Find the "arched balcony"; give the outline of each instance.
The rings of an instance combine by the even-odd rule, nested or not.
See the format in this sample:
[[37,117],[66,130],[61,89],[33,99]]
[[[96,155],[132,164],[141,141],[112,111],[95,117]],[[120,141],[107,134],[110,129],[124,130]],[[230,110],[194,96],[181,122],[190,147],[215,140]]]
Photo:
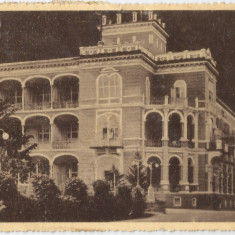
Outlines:
[[78,176],[78,161],[76,157],[71,155],[63,155],[55,158],[53,162],[53,177],[58,188],[62,191],[64,190],[67,179]]
[[182,135],[182,123],[180,115],[177,113],[173,113],[169,116],[168,127],[169,147],[181,147],[181,142],[180,142]]
[[57,149],[75,149],[78,143],[78,135],[79,127],[78,118],[75,116],[67,114],[62,115],[58,116],[54,119],[54,123],[52,127],[52,148]]
[[50,141],[51,137],[51,133],[50,122],[49,118],[42,116],[34,116],[26,119],[24,130],[25,135],[30,136],[32,136],[29,144],[37,143],[38,144],[37,148],[40,149],[47,150],[45,149],[50,149],[51,145]]
[[158,113],[152,112],[154,113],[149,113],[146,118],[145,127],[145,139],[146,137],[145,145],[148,147],[161,147],[162,145],[162,116]]
[[27,81],[25,85],[24,96],[24,109],[27,110],[36,110],[49,109],[51,106],[51,90],[50,81],[45,78],[37,77],[31,79]]
[[2,100],[6,100],[12,104],[16,109],[22,109],[22,87],[20,82],[16,80],[5,80],[0,83],[0,99]]
[[172,192],[176,192],[180,191],[180,187],[179,183],[181,179],[181,167],[179,159],[176,157],[172,157],[169,161],[169,175],[170,191]]
[[79,80],[77,77],[70,75],[72,76],[61,76],[55,79],[53,87],[53,109],[75,108],[79,106]]

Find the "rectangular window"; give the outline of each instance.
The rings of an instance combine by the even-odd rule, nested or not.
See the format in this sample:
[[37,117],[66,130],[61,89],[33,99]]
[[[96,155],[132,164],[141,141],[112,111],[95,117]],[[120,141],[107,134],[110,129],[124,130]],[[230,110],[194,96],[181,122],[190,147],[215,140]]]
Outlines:
[[180,88],[181,87],[176,87],[176,91],[175,89],[176,93],[176,98],[180,98],[181,97]]
[[71,124],[69,127],[68,125],[67,132],[67,138],[68,140],[77,139],[78,137],[78,128],[76,124],[75,123]]
[[174,197],[173,200],[173,205],[177,207],[181,207],[182,203],[181,201],[181,197]]
[[153,44],[153,35],[151,33],[149,36],[149,44]]
[[50,138],[50,126],[44,125],[42,125],[39,130],[38,137],[38,142],[45,142],[43,143],[47,142],[45,143],[49,142]]
[[103,139],[107,139],[107,128],[103,128]]

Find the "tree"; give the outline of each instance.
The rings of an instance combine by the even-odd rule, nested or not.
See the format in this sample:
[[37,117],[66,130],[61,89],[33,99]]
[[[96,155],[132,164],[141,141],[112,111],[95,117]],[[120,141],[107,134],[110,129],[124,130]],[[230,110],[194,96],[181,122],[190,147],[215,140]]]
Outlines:
[[134,164],[129,167],[129,171],[125,177],[130,184],[134,187],[138,186],[138,184],[139,182],[139,186],[145,190],[146,191],[148,187],[147,176],[147,172],[146,168],[143,164],[141,156],[139,152],[136,152],[135,155],[135,159]]
[[29,155],[30,151],[36,147],[36,144],[33,144],[27,147],[25,147],[28,141],[31,136],[26,136],[22,134],[21,126],[18,119],[10,117],[15,113],[16,109],[7,101],[0,101],[0,130],[4,133],[0,133],[2,135],[6,133],[10,136],[7,140],[0,136],[0,166],[1,170],[10,173],[15,179],[19,175],[21,180],[26,180],[30,171],[32,167],[31,157]]

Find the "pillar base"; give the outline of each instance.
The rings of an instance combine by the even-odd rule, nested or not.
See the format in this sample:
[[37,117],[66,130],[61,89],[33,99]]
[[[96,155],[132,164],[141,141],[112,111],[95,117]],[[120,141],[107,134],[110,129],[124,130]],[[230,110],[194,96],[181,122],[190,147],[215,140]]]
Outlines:
[[147,202],[152,203],[156,202],[155,201],[155,197],[154,188],[151,186],[149,186],[148,191],[147,198]]
[[160,185],[161,185],[161,188],[165,191],[169,191],[169,182],[165,181],[162,181]]

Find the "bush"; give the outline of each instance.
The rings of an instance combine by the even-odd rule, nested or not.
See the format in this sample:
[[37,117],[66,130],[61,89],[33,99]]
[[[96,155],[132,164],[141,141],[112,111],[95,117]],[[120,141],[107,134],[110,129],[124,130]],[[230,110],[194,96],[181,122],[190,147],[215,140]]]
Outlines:
[[14,198],[18,193],[18,192],[16,184],[16,180],[11,175],[6,172],[1,172],[0,175],[0,200],[6,201],[7,200],[13,200]]
[[93,200],[94,206],[94,219],[100,221],[109,221],[114,219],[115,217],[115,199],[114,195],[110,193],[110,187],[107,181],[98,180],[94,182],[93,187],[95,192],[94,197],[94,202]]
[[124,185],[120,185],[118,188],[118,193],[115,198],[116,202],[115,218],[118,219],[126,219],[130,215],[132,208],[132,198],[131,191],[130,187]]
[[66,183],[64,197],[61,198],[61,220],[64,221],[85,221],[87,217],[88,203],[87,185],[80,179],[78,178],[70,178]]
[[145,203],[144,198],[142,194],[140,189],[136,187],[135,187],[133,188],[132,189],[132,201],[133,199],[132,208],[132,216],[135,217],[139,217],[143,216],[145,207]]
[[32,182],[34,194],[34,198],[36,201],[40,210],[38,213],[41,221],[58,221],[60,216],[60,202],[59,195],[60,197],[60,192],[56,185],[55,185],[54,181],[47,176],[41,175],[35,175]]
[[0,212],[0,221],[9,222],[34,222],[38,220],[37,213],[35,212],[39,210],[35,201],[29,198],[23,196],[19,194],[16,194],[14,200],[9,200],[4,202],[4,205],[7,207],[1,211]]
[[87,187],[86,185],[81,179],[77,178],[70,178],[66,183],[64,195],[73,197],[77,200],[81,202],[86,202],[88,197],[87,191]]

